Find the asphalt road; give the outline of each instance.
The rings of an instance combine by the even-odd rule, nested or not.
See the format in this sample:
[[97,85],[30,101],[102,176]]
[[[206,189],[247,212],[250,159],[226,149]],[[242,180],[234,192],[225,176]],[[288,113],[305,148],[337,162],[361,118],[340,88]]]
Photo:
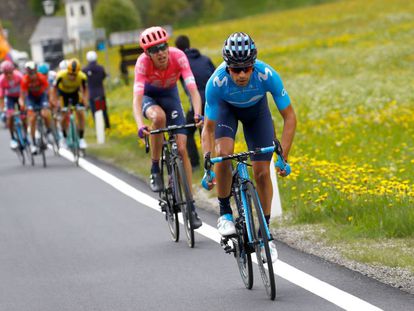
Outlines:
[[[47,169],[41,166],[39,156],[35,167],[23,167],[8,147],[8,133],[0,129],[0,311],[31,310],[219,310],[342,310],[340,306],[277,275],[277,297],[275,302],[268,300],[256,268],[253,290],[245,290],[233,258],[225,254],[218,244],[206,236],[197,233],[195,249],[190,249],[182,238],[177,244],[170,240],[168,229],[161,213],[120,192],[111,185],[61,157],[56,157],[49,151]],[[414,310],[414,296],[365,277],[359,274],[309,255],[303,254],[278,242],[280,260],[358,298],[383,310]],[[142,192],[152,195],[145,184],[133,176],[101,163],[96,164]],[[200,210],[200,215],[205,223],[215,227],[216,215]]]

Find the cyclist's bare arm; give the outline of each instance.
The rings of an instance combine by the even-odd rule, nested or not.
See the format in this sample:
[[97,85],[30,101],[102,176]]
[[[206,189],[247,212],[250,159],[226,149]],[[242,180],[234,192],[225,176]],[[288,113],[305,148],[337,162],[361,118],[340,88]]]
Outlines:
[[204,122],[204,124],[202,132],[202,149],[204,154],[208,153],[206,152],[211,152],[212,156],[214,153],[214,149],[215,143],[214,145],[215,130],[216,122],[205,117]]
[[[139,129],[144,126],[144,123],[142,114],[142,110],[143,94],[135,93],[134,92],[133,99],[133,110],[134,116],[138,129]],[[144,129],[144,134],[147,135],[151,134],[148,132],[150,131],[145,130]]]
[[280,112],[283,118],[284,122],[283,130],[282,134],[281,143],[283,150],[283,155],[286,161],[288,159],[288,155],[292,144],[295,133],[296,127],[296,115],[292,106],[293,105],[289,105],[288,107],[281,111]]
[[4,98],[2,97],[0,97],[0,111],[1,113],[4,109]]
[[[202,108],[201,97],[199,93],[197,88],[193,88],[189,90],[189,92],[191,97],[191,101],[193,106],[194,114],[197,115],[201,115],[202,113]],[[201,125],[201,121],[197,123],[197,125]]]

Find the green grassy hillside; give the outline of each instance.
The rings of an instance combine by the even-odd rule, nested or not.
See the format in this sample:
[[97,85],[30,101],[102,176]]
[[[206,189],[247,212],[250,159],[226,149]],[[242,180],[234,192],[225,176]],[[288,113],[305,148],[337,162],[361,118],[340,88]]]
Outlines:
[[[280,74],[291,97],[298,116],[298,127],[290,159],[293,170],[292,176],[279,181],[284,210],[295,223],[322,223],[336,231],[349,235],[375,238],[388,237],[414,237],[414,144],[414,94],[413,90],[414,80],[414,2],[402,0],[378,0],[356,1],[341,1],[315,6],[255,16],[206,26],[175,30],[175,35],[186,34],[190,36],[193,45],[212,58],[217,65],[221,62],[220,52],[223,41],[233,31],[245,31],[253,36],[259,51],[258,57],[273,66]],[[110,134],[110,144],[104,147],[94,147],[94,152],[111,158],[118,163],[126,163],[129,168],[147,175],[147,162],[135,160],[143,155],[143,151],[137,149],[135,136],[136,128],[131,114],[132,92],[130,87],[116,88],[110,95],[114,128]],[[272,110],[280,134],[282,124],[280,116],[272,104]],[[244,145],[240,142],[236,148],[243,149]]]

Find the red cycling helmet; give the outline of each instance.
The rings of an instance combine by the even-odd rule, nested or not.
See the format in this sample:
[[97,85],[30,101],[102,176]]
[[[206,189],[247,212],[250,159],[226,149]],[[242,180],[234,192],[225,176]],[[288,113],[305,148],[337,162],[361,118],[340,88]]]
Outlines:
[[158,44],[167,42],[167,41],[169,37],[167,31],[163,28],[159,26],[154,26],[156,27],[151,27],[144,30],[140,35],[139,41],[140,45],[144,50],[145,51],[150,47]]
[[15,68],[14,64],[10,61],[8,60],[6,60],[1,63],[1,67],[0,67],[2,72],[6,73],[7,71],[7,73],[12,72]]

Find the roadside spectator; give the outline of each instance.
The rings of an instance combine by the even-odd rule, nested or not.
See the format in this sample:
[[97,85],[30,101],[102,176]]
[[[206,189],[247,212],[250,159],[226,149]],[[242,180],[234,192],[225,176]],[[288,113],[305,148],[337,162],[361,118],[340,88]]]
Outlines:
[[107,106],[103,82],[107,75],[103,67],[97,63],[97,55],[95,51],[88,51],[86,55],[88,65],[81,70],[86,74],[88,79],[89,100],[89,104],[94,118],[95,116],[95,111],[102,109],[105,123],[105,128],[108,129],[110,128],[109,115],[108,117]]
[[[215,67],[210,58],[201,54],[198,49],[190,48],[190,39],[185,35],[181,35],[176,38],[175,43],[176,47],[184,52],[188,58],[191,69],[195,78],[196,82],[202,101],[202,111],[204,116],[205,98],[205,87],[208,80],[215,70]],[[188,130],[187,143],[187,147],[192,167],[195,168],[200,165],[199,155],[194,138],[195,128],[193,128]],[[186,115],[186,123],[194,123],[194,111],[192,105]],[[188,92],[184,85],[182,78],[181,77],[181,82],[188,96]]]

